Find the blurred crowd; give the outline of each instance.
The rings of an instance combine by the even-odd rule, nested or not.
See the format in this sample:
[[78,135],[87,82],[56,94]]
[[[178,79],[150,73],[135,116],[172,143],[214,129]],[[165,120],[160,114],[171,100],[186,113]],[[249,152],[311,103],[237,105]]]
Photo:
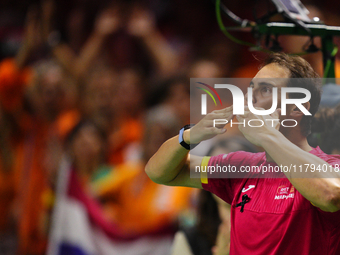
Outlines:
[[[177,134],[180,128],[190,122],[190,78],[252,77],[257,73],[259,63],[248,49],[237,45],[223,37],[216,24],[213,4],[209,1],[171,1],[167,0],[131,1],[108,0],[64,1],[43,0],[39,1],[1,1],[0,6],[0,205],[0,254],[46,254],[52,212],[54,208],[60,163],[63,159],[69,160],[85,190],[100,203],[108,220],[119,225],[123,237],[129,240],[148,235],[173,236],[180,224],[194,220],[190,213],[199,203],[198,195],[189,189],[159,186],[148,179],[144,172],[144,167],[147,161],[165,140]],[[298,37],[283,37],[280,42],[286,52],[299,52],[309,39]],[[330,25],[340,24],[327,4],[324,10],[312,5],[309,9]],[[305,56],[322,76],[322,58],[319,52]],[[231,7],[247,16],[248,12],[242,6],[250,1],[234,2]],[[219,221],[209,238],[209,249],[215,245]],[[241,35],[247,40],[252,38],[248,35]],[[260,60],[264,53],[257,53]],[[236,141],[244,146],[245,141]],[[340,75],[340,68],[335,71]],[[165,247],[165,252],[171,248]]]

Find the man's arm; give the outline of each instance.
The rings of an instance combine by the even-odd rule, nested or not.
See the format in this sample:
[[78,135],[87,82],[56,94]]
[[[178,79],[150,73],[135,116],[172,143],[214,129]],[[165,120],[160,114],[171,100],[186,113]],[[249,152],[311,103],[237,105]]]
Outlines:
[[[202,158],[197,156],[189,155],[188,151],[179,144],[178,136],[175,136],[164,143],[149,161],[146,166],[146,172],[150,179],[157,183],[173,186],[181,186],[202,188],[201,181],[199,178],[190,178],[190,169],[195,169],[195,166],[200,166]],[[232,106],[224,109],[215,111],[207,115],[193,127],[189,130],[185,130],[183,135],[184,141],[188,144],[195,144],[208,139],[225,132],[224,125],[214,127],[213,122],[214,119],[232,119]]]
[[[275,162],[280,166],[292,169],[295,165],[297,169],[296,173],[292,170],[284,173],[285,174],[294,187],[308,200],[314,205],[324,211],[333,212],[340,210],[340,182],[339,173],[330,172],[331,167],[327,162],[316,156],[299,148],[299,147],[292,143],[278,131],[276,131],[262,140],[262,146]],[[327,172],[312,171],[310,166],[319,167],[327,166]],[[300,165],[301,169],[302,173],[300,171]]]
[[[256,145],[263,147],[272,159],[283,169],[291,169],[290,171],[284,172],[286,176],[295,188],[308,200],[314,205],[327,212],[334,212],[340,210],[340,178],[339,173],[328,171],[331,167],[327,162],[316,156],[302,149],[290,141],[278,130],[279,126],[278,122],[276,128],[271,126],[272,121],[264,121],[265,125],[261,127],[251,128],[253,127],[239,125],[239,129],[249,141]],[[268,119],[279,119],[279,114],[277,112],[271,116],[263,116],[255,115],[245,110],[245,115],[236,117],[240,122],[245,120],[246,124],[249,119],[259,119],[263,120]],[[310,165],[319,166],[327,166],[327,172],[311,171]],[[296,171],[293,170],[296,165]]]
[[[157,183],[172,186],[184,186],[189,187],[202,188],[201,182],[199,178],[190,178],[190,166],[192,167],[195,165],[200,165],[202,158],[200,157],[189,155],[188,150],[183,147],[179,144],[178,135],[167,141],[161,146],[157,152],[149,161],[146,166],[146,172],[150,179]],[[184,139],[187,143],[188,141],[185,137],[189,136],[190,131],[186,130],[184,133]]]

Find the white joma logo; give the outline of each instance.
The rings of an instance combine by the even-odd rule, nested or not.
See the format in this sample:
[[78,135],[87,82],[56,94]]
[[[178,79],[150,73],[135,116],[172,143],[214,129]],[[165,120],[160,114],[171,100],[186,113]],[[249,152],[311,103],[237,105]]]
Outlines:
[[243,188],[242,191],[243,192],[245,192],[253,188],[255,188],[255,185],[248,185],[248,188],[247,189]]

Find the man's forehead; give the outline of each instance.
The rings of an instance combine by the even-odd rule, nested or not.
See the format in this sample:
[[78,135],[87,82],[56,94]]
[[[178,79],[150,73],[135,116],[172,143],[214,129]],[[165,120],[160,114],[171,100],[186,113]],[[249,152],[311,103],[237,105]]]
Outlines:
[[254,84],[266,84],[271,85],[276,87],[285,86],[285,85],[287,81],[290,76],[290,73],[288,69],[277,64],[273,63],[270,64],[265,66],[260,70],[259,71],[252,80],[253,85]]
[[286,68],[275,63],[270,63],[272,64],[269,64],[260,69],[258,73],[256,74],[254,78],[289,78],[290,76],[290,71]]
[[283,78],[254,78],[250,83],[250,85],[257,86],[267,86],[280,87],[285,86],[286,82],[287,79]]

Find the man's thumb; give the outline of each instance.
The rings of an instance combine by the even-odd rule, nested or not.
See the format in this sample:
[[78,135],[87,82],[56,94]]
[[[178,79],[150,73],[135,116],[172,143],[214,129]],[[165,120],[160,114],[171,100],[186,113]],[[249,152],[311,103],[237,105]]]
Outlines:
[[281,114],[281,108],[277,108],[276,110],[272,115],[273,118],[278,119],[280,118]]

